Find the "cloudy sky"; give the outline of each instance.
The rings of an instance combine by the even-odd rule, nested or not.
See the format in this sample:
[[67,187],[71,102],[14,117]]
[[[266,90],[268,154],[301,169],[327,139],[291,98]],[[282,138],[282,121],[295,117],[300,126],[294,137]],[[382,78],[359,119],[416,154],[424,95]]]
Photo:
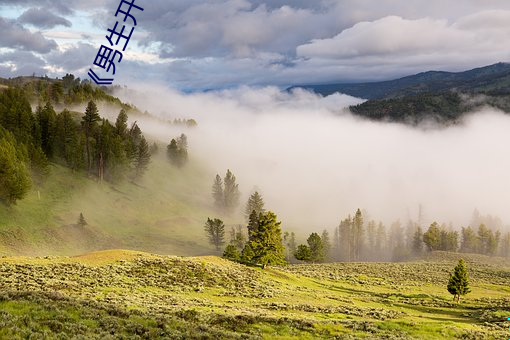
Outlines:
[[[132,9],[138,23],[121,63],[117,65],[116,83],[128,85],[132,82],[151,81],[183,90],[217,89],[242,85],[270,85],[285,86],[295,84],[382,80],[433,69],[438,70],[456,71],[510,60],[510,2],[506,0],[285,0],[136,0],[135,4],[144,8],[143,12]],[[85,78],[101,44],[108,44],[105,35],[117,20],[114,15],[120,0],[0,0],[0,77],[37,74],[59,77],[69,72]]]

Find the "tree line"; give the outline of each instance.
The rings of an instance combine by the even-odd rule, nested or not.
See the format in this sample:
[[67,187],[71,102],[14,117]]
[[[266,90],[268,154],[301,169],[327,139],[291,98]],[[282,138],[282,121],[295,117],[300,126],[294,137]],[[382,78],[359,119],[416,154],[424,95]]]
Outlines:
[[0,164],[4,170],[0,175],[0,199],[3,203],[12,204],[23,197],[29,189],[32,181],[40,181],[49,170],[49,162],[54,162],[77,171],[85,171],[90,176],[100,180],[115,181],[125,178],[137,180],[143,176],[150,162],[150,150],[147,142],[136,122],[128,126],[128,117],[125,110],[121,110],[115,122],[111,123],[106,119],[100,117],[95,101],[89,101],[84,114],[72,112],[66,109],[57,114],[50,101],[38,106],[33,113],[27,94],[20,88],[8,88],[0,93],[0,146],[3,150],[0,154]]
[[460,232],[455,230],[452,226],[440,225],[434,221],[425,231],[418,223],[411,221],[404,228],[398,220],[388,228],[381,222],[371,221],[365,222],[362,212],[359,208],[353,215],[343,219],[335,229],[332,238],[327,230],[323,231],[321,235],[315,232],[310,234],[307,240],[307,244],[297,245],[289,245],[290,249],[296,259],[309,262],[364,261],[400,261],[418,257],[427,251],[444,251],[468,253],[475,253],[492,256],[510,257],[510,231],[503,235],[499,230],[492,230],[482,223],[476,229],[471,227],[463,227]]

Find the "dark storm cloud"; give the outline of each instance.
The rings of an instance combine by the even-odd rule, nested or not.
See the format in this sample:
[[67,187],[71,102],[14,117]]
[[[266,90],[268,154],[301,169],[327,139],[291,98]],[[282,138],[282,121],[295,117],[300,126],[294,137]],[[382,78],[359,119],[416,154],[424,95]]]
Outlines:
[[56,48],[57,46],[56,41],[47,39],[39,32],[33,33],[14,21],[0,17],[0,40],[0,46],[14,49],[18,49],[43,53],[47,53]]
[[71,27],[72,25],[70,21],[60,16],[54,14],[50,12],[43,8],[30,8],[21,15],[18,19],[19,22],[23,24],[30,24],[36,27],[45,29],[49,29],[58,26],[62,26]]

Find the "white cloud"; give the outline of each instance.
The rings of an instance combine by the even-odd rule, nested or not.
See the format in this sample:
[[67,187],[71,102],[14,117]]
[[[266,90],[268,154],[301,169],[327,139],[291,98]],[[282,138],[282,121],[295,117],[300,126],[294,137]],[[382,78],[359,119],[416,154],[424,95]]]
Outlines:
[[462,18],[451,24],[444,20],[427,18],[411,20],[395,16],[390,16],[370,22],[361,22],[333,37],[328,39],[318,39],[297,48],[298,55],[305,58],[334,59],[338,64],[353,58],[359,58],[363,61],[374,57],[373,62],[382,64],[385,60],[390,63],[396,62],[402,65],[419,62],[429,65],[446,61],[451,64],[455,58],[473,60],[483,63],[495,62],[507,59],[510,53],[510,11],[482,12]]

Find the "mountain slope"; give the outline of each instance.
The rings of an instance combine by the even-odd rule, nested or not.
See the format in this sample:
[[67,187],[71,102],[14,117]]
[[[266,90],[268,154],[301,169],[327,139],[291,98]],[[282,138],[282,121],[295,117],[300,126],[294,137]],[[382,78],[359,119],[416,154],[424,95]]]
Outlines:
[[467,71],[454,73],[450,72],[430,71],[393,80],[380,82],[341,84],[307,85],[294,86],[289,89],[302,88],[308,89],[323,95],[329,95],[333,93],[338,92],[365,99],[375,99],[392,98],[413,95],[430,92],[438,92],[456,90],[463,92],[479,93],[483,92],[510,93],[510,64],[506,63],[498,63],[488,66],[474,69]]

